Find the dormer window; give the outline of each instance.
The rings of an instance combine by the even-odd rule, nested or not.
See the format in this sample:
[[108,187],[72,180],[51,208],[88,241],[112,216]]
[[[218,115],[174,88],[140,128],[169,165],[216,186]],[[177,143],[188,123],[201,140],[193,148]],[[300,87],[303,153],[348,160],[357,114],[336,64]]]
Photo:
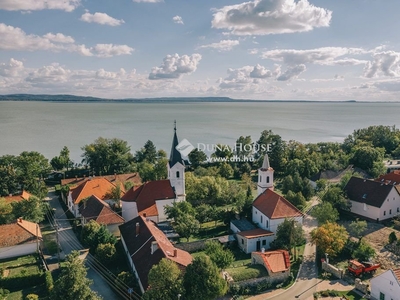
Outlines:
[[362,198],[365,199],[367,198],[367,194],[363,194]]

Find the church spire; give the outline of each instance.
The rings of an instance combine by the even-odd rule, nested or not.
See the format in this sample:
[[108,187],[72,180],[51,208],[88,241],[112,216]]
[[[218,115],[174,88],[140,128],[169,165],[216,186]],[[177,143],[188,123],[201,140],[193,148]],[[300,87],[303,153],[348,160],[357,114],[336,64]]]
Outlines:
[[176,128],[176,119],[174,122],[174,133],[171,151],[170,153],[169,166],[171,167],[175,165],[175,164],[179,162],[179,163],[183,164],[183,160],[181,154],[176,148],[178,146],[179,142],[177,137]]

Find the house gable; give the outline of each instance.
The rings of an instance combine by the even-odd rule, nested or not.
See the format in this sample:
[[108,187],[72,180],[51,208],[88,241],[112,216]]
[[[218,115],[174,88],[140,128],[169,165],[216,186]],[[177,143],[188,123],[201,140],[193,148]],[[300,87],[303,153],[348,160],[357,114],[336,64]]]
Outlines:
[[100,199],[105,200],[111,189],[115,188],[116,186],[104,178],[94,178],[86,181],[74,188],[70,190],[71,197],[74,204],[77,204],[84,199],[94,195]]
[[107,225],[116,224],[120,224],[124,223],[124,219],[110,208],[109,204],[104,201],[93,195],[85,201],[80,203],[79,211],[82,216],[86,221],[95,220],[97,223]]
[[42,235],[38,224],[23,220],[21,218],[10,224],[0,225],[0,248],[20,245],[26,243],[33,243],[37,241],[37,239],[42,239]]

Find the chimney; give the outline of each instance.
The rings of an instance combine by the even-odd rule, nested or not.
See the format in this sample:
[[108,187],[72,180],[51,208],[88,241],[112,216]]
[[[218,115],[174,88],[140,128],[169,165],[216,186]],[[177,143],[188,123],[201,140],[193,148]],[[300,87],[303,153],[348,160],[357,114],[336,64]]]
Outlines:
[[146,218],[147,216],[147,214],[145,213],[143,213],[143,217]]
[[174,251],[173,256],[176,257],[178,256],[178,252],[177,249],[174,249]]
[[114,173],[114,178],[115,182],[117,179],[117,175],[118,174]]
[[138,236],[140,231],[140,226],[138,221],[136,224],[136,236]]
[[151,254],[152,254],[158,249],[158,245],[157,241],[152,241],[151,246]]
[[10,193],[9,196],[10,197],[14,196]]
[[20,217],[16,220],[20,223],[22,223],[22,217]]

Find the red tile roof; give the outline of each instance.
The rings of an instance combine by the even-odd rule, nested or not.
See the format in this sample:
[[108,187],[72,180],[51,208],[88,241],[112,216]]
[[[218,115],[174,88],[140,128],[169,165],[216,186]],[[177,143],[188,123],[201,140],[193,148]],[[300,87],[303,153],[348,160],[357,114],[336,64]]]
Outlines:
[[4,197],[7,203],[18,202],[22,201],[23,200],[29,200],[29,199],[32,195],[26,191],[21,191],[23,192],[19,195],[8,196]]
[[142,185],[138,187],[133,187],[125,193],[126,194],[120,198],[124,202],[136,202],[138,211],[138,213],[142,214],[145,212],[147,216],[157,216],[158,214],[156,204],[156,200],[171,199],[177,198],[169,180],[159,180],[157,181],[153,181],[147,182]]
[[[139,216],[122,225],[119,226],[121,234],[130,255],[137,271],[139,277],[144,289],[146,289],[148,285],[148,274],[152,266],[158,263],[163,258],[169,259],[175,262],[181,269],[184,268],[192,262],[192,257],[188,252],[175,248],[162,231],[158,228],[154,222],[141,216]],[[151,250],[153,243],[157,246],[154,252]],[[138,227],[138,234],[135,233]]]
[[393,273],[399,282],[400,284],[400,268],[392,270]]
[[[133,183],[133,185],[140,185],[142,182],[140,175],[136,172],[137,173],[119,174],[114,175],[98,176],[94,177],[97,178],[104,178],[114,184],[118,182],[120,183],[124,183],[128,181]],[[88,177],[82,177],[80,178],[76,178],[62,179],[61,181],[61,185],[68,185],[66,184],[75,185],[80,184],[91,179]]]
[[124,219],[110,208],[110,206],[104,201],[93,195],[84,202],[86,203],[81,203],[79,210],[81,214],[87,221],[94,220],[98,223],[106,225],[117,224],[124,224]]
[[256,255],[260,255],[262,258],[264,262],[266,267],[273,273],[281,272],[289,270],[290,266],[290,259],[288,251],[284,250],[276,250],[274,251],[267,251],[263,253],[261,252],[252,252]]
[[91,196],[94,195],[103,200],[106,199],[107,194],[116,186],[104,178],[98,178],[96,177],[84,182],[76,187],[69,189],[72,194],[73,203],[78,204],[82,200]]
[[6,247],[15,246],[20,244],[36,242],[37,238],[41,239],[42,237],[41,231],[38,225],[34,223],[20,219],[17,219],[16,221],[10,224],[0,225],[0,247]]
[[273,232],[259,228],[254,229],[245,231],[238,232],[237,234],[246,238],[249,239],[265,236],[269,236],[273,235]]
[[256,208],[270,219],[279,219],[284,218],[299,217],[303,215],[301,211],[296,208],[296,207],[283,197],[272,190],[268,189],[258,196],[253,203],[253,206]]
[[387,183],[387,184],[398,185],[400,184],[400,170],[395,170],[391,172],[381,176],[380,177],[375,180],[377,181]]

